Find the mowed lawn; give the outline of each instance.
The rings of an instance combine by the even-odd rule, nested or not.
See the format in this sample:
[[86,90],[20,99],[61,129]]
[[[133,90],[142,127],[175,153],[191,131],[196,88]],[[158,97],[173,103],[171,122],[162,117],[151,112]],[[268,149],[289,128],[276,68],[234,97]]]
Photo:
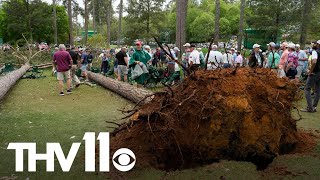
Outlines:
[[[113,131],[105,121],[118,121],[123,116],[118,110],[124,108],[132,108],[133,104],[113,93],[99,86],[91,87],[83,85],[78,89],[74,90],[74,94],[62,97],[58,96],[57,83],[54,77],[51,77],[50,72],[46,71],[47,78],[31,80],[24,79],[19,81],[0,105],[0,179],[10,178],[25,179],[99,179],[114,178],[137,179],[262,179],[320,179],[320,141],[311,154],[299,154],[280,156],[276,158],[266,171],[257,171],[255,166],[251,163],[245,162],[225,161],[198,168],[172,172],[168,172],[152,169],[145,169],[135,168],[131,171],[127,173],[114,175],[110,174],[88,173],[84,173],[84,143],[82,139],[85,132],[98,132]],[[7,150],[8,142],[37,142],[37,153],[45,153],[45,143],[50,142],[60,142],[65,154],[68,152],[72,142],[83,142],[78,153],[70,172],[66,174],[62,172],[57,160],[55,160],[56,173],[46,173],[45,161],[37,163],[37,173],[31,173],[26,172],[20,173],[15,172],[15,161],[14,150]],[[304,120],[298,121],[298,127],[305,130],[320,131],[320,112],[313,114],[301,113]],[[299,102],[299,107],[305,106],[305,101]],[[24,169],[27,170],[26,158]],[[297,116],[295,110],[293,115]]]
[[[46,173],[45,163],[38,163],[37,168],[38,173],[15,173],[15,161],[14,150],[7,150],[8,142],[37,142],[37,153],[45,153],[45,144],[48,142],[60,142],[64,152],[66,155],[73,142],[81,142],[85,132],[100,132],[113,131],[107,126],[113,126],[104,121],[119,121],[123,116],[119,109],[125,108],[129,108],[133,105],[128,101],[113,93],[99,86],[91,87],[84,84],[77,89],[75,89],[73,94],[60,97],[57,87],[57,81],[51,76],[50,71],[45,71],[46,78],[36,79],[23,79],[18,82],[0,105],[0,177],[17,176],[22,179],[29,177],[31,179],[50,179],[54,177],[57,179],[75,177],[86,178],[97,178],[98,176],[93,173],[84,173],[84,140],[81,146],[70,172],[68,173],[62,173],[58,161],[55,161],[55,168],[57,172],[53,173]],[[27,163],[23,168],[27,171]]]

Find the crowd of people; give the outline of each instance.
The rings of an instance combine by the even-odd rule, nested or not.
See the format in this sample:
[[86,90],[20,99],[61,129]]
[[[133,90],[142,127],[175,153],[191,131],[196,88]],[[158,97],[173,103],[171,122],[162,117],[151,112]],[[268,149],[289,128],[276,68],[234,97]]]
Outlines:
[[[220,50],[217,45],[213,45],[209,48],[209,52],[204,54],[201,47],[199,48],[194,44],[187,43],[183,45],[184,49],[182,53],[178,47],[170,46],[165,46],[152,49],[147,45],[143,45],[141,41],[135,42],[136,48],[125,46],[119,49],[103,50],[95,57],[90,49],[66,47],[62,44],[59,46],[53,56],[54,68],[57,72],[57,78],[59,82],[60,95],[64,95],[63,88],[63,81],[67,78],[67,94],[72,93],[72,87],[79,87],[80,83],[79,79],[76,75],[76,71],[80,68],[85,81],[88,81],[87,71],[91,70],[93,61],[101,61],[100,68],[102,75],[112,71],[118,80],[128,82],[129,78],[135,81],[140,87],[144,85],[149,75],[149,67],[159,68],[167,68],[166,75],[173,78],[170,84],[180,80],[187,76],[185,69],[192,71],[204,68],[208,70],[213,70],[219,68],[237,68],[241,67],[262,68],[268,68],[278,74],[279,78],[286,77],[293,81],[303,81],[303,77],[307,78],[305,84],[304,88],[308,106],[301,111],[308,112],[316,112],[316,108],[319,100],[320,84],[320,40],[312,44],[312,48],[304,50],[301,49],[299,44],[283,42],[279,45],[273,42],[269,42],[267,51],[262,52],[260,44],[254,44],[249,56],[245,55],[233,48]],[[312,89],[315,96],[312,101]]]

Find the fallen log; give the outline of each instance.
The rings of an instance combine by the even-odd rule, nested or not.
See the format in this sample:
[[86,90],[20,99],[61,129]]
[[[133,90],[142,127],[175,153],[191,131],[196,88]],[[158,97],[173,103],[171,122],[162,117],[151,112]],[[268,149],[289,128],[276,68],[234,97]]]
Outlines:
[[142,101],[147,102],[151,101],[152,98],[144,98],[148,96],[149,96],[153,94],[154,93],[150,91],[145,89],[135,87],[127,83],[123,82],[110,78],[104,76],[99,74],[88,71],[88,76],[90,80],[94,81],[104,87],[114,92],[131,101],[135,103],[138,103]]
[[0,66],[0,73],[2,73],[2,72],[5,67],[6,66],[2,66],[1,68]]
[[29,69],[31,67],[28,65],[23,65],[22,67],[14,71],[13,71],[2,77],[0,77],[0,100],[2,100],[6,94],[16,83]]

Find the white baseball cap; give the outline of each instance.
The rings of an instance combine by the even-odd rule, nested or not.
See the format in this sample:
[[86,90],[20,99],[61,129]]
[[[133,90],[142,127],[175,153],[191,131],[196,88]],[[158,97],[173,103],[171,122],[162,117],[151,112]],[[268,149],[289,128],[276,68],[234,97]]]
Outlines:
[[320,40],[319,41],[318,39],[317,44],[320,44]]
[[288,46],[288,48],[295,49],[296,47],[297,46],[293,43],[289,43]]
[[295,47],[299,48],[302,47],[298,44],[296,44]]
[[173,47],[175,48],[172,50],[176,51],[180,51],[181,50],[177,47]]
[[151,49],[149,45],[145,45],[144,48],[147,49]]
[[192,45],[189,43],[185,43],[187,44],[183,45],[183,47],[190,47]]
[[253,47],[253,49],[262,47],[258,44],[254,44]]

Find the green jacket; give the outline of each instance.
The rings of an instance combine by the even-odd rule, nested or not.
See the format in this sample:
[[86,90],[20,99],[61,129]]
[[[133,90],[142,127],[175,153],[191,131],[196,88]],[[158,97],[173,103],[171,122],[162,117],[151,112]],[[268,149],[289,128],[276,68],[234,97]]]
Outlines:
[[141,49],[142,50],[138,50],[136,48],[133,54],[130,59],[129,63],[130,65],[135,63],[135,61],[139,61],[145,64],[146,66],[147,64],[147,63],[151,58],[149,54],[145,51]]

